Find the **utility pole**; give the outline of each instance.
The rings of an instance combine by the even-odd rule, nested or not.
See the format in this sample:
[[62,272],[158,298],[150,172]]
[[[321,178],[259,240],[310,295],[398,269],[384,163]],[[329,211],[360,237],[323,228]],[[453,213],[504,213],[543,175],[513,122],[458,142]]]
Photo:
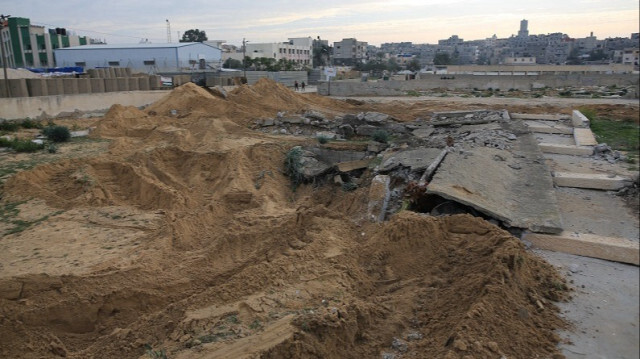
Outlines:
[[7,20],[11,15],[0,14],[0,44],[4,76],[4,80],[6,95],[8,98],[12,97],[9,85],[9,81],[7,73],[7,58],[5,54],[4,43],[1,36],[4,25]]
[[168,19],[166,19],[167,35],[167,42],[170,43],[171,43],[171,34],[170,23]]
[[243,65],[243,69],[245,81],[249,82],[248,81],[246,77],[246,42],[247,42],[244,37],[242,42],[243,46],[243,60],[242,58]]

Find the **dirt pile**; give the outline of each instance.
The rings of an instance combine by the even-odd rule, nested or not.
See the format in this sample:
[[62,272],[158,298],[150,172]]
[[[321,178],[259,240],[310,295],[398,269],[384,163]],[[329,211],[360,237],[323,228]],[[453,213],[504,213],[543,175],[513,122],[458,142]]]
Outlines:
[[285,136],[277,137],[254,132],[241,125],[246,120],[286,111],[346,112],[355,105],[298,94],[266,80],[251,87],[241,87],[224,100],[192,85],[184,85],[144,111],[114,105],[95,132],[112,141],[109,152],[99,156],[42,165],[11,177],[3,187],[3,201],[37,201],[49,214],[27,230],[2,236],[0,247],[7,256],[0,266],[0,357],[136,358],[143,357],[193,358],[306,357],[339,358],[413,357],[417,358],[514,357],[551,357],[557,354],[554,330],[564,326],[552,301],[563,299],[565,284],[550,266],[528,253],[516,238],[481,219],[465,215],[436,218],[403,211],[382,225],[365,221],[368,185],[346,193],[338,186],[301,185],[294,193],[282,171],[286,152],[301,140]]

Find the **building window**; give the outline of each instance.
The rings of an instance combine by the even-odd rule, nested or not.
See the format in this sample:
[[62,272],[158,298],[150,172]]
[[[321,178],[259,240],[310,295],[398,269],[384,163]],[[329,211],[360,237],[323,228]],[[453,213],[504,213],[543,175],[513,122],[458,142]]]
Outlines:
[[144,65],[151,66],[155,65],[155,60],[145,60],[143,61]]
[[75,62],[75,66],[86,67],[86,62]]
[[108,64],[110,66],[116,67],[120,66],[120,62],[118,61],[109,61]]

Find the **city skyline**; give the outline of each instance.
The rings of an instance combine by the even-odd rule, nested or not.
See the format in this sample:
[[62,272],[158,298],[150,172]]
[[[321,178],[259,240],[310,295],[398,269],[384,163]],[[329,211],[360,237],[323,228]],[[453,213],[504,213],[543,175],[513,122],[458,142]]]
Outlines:
[[111,44],[138,43],[142,38],[154,43],[167,43],[166,18],[170,21],[172,42],[177,42],[184,31],[192,29],[204,30],[210,40],[226,40],[231,44],[239,45],[244,37],[253,42],[281,42],[293,37],[320,37],[331,42],[353,37],[377,46],[391,42],[435,43],[454,34],[465,40],[480,40],[495,35],[499,38],[506,38],[517,34],[522,19],[528,19],[530,35],[562,32],[573,38],[588,37],[591,32],[599,39],[611,37],[629,37],[631,33],[638,32],[639,15],[637,0],[604,0],[554,2],[550,0],[542,0],[534,3],[515,0],[507,3],[492,0],[480,1],[448,1],[440,0],[412,1],[404,0],[372,1],[354,0],[347,3],[331,0],[316,8],[309,8],[307,3],[285,1],[257,2],[242,0],[231,2],[192,0],[185,6],[179,6],[174,2],[165,0],[129,2],[91,3],[68,0],[62,3],[39,1],[24,1],[6,5],[0,11],[13,16],[30,18],[32,24],[51,28],[64,27],[81,35],[107,40]]

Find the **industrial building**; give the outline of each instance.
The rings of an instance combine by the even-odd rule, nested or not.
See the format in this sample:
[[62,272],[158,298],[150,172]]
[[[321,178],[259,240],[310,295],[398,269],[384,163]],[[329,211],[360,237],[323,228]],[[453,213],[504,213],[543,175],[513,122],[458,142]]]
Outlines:
[[47,29],[43,26],[32,25],[29,18],[11,17],[3,25],[0,35],[0,46],[4,47],[7,65],[9,68],[32,67],[55,67],[53,52],[55,49],[86,45],[92,40],[86,37],[75,35],[63,28]]
[[86,69],[112,67],[123,67],[130,68],[135,72],[140,72],[152,74],[165,72],[176,72],[221,68],[221,49],[205,43],[195,42],[181,43],[151,44],[96,45],[90,45],[72,48],[56,49],[54,53],[57,66],[80,66]]

